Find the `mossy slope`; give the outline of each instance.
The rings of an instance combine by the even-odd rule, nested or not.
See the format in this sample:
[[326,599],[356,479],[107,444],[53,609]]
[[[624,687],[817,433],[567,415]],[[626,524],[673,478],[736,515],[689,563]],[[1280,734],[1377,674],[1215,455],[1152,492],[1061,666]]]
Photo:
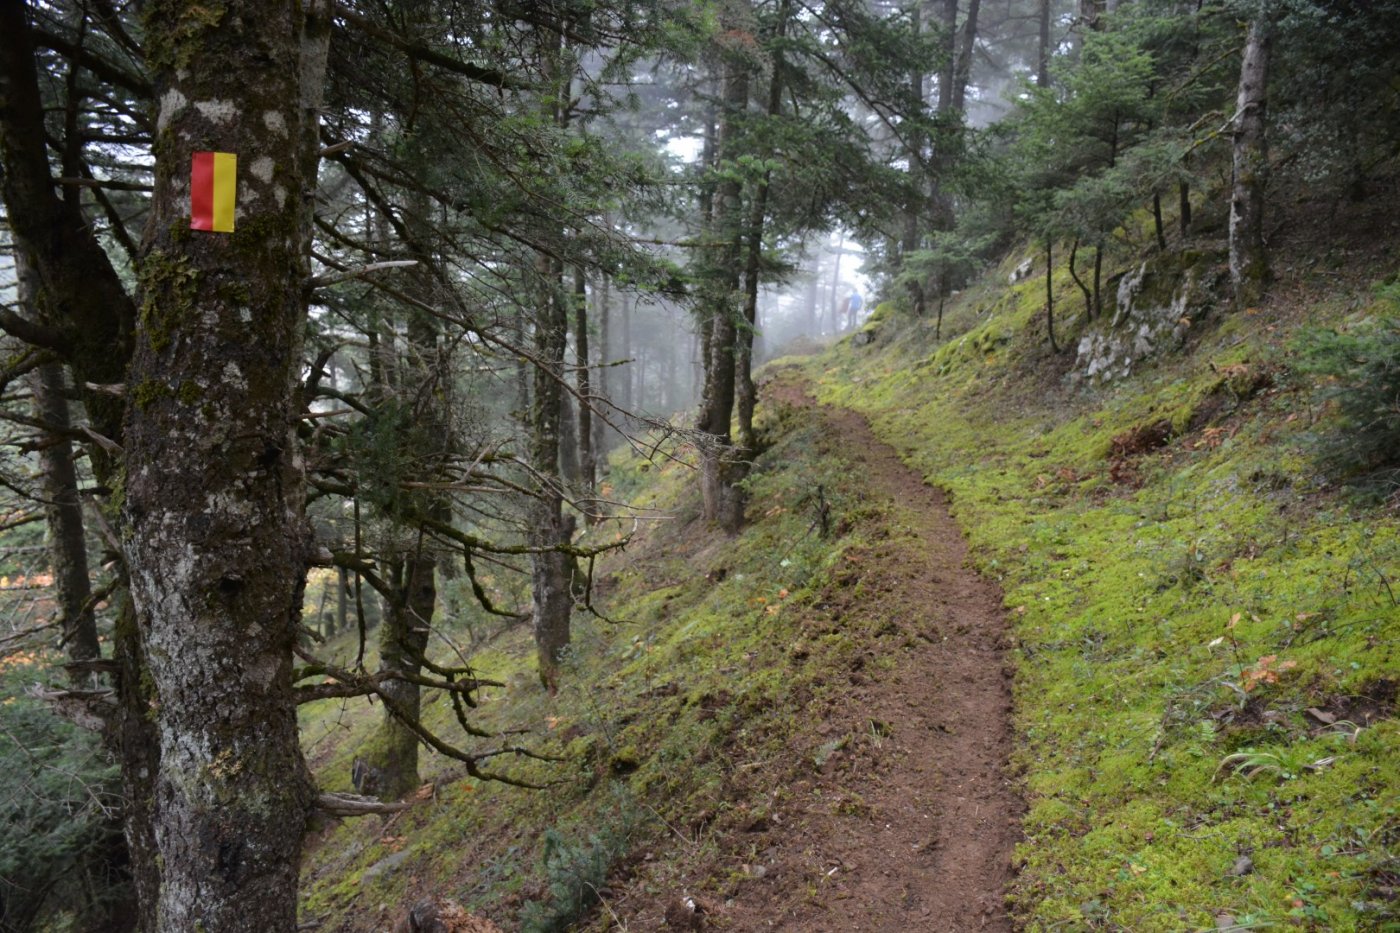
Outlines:
[[1000,579],[1016,621],[1018,747],[1013,755],[1030,805],[1013,902],[1027,929],[1173,930],[1286,926],[1334,930],[1393,928],[1400,920],[1395,894],[1400,842],[1400,727],[1394,719],[1400,625],[1400,523],[1393,508],[1358,503],[1319,472],[1306,440],[1327,424],[1306,383],[1292,375],[1289,341],[1302,322],[1334,326],[1376,312],[1364,273],[1353,268],[1346,279],[1295,276],[1275,289],[1283,297],[1241,316],[1218,315],[1193,339],[1192,352],[1168,357],[1108,391],[1079,387],[1065,373],[1073,351],[1053,356],[1043,342],[1043,278],[1007,288],[985,283],[954,304],[939,344],[927,322],[884,323],[874,347],[849,341],[805,365],[825,402],[856,409],[931,482],[949,490],[982,570]]
[[[476,748],[516,743],[559,758],[557,763],[499,758],[490,767],[549,788],[529,791],[463,777],[460,765],[425,751],[420,770],[431,784],[417,807],[395,817],[354,820],[326,829],[313,842],[304,873],[303,918],[327,930],[378,930],[422,896],[451,898],[511,929],[562,929],[595,916],[599,891],[628,879],[628,895],[641,900],[670,897],[688,883],[713,892],[733,882],[716,856],[719,836],[753,822],[782,787],[773,769],[809,767],[823,740],[802,718],[841,684],[827,685],[826,672],[846,669],[874,632],[806,630],[805,612],[879,517],[861,498],[858,478],[829,449],[812,421],[769,407],[757,425],[765,449],[746,484],[754,507],[745,533],[730,539],[701,522],[690,452],[682,448],[651,459],[623,452],[613,458],[608,494],[635,504],[641,530],[626,551],[598,562],[594,596],[607,621],[579,612],[574,619],[574,643],[560,695],[550,700],[538,688],[528,627],[510,628],[478,643],[470,658],[482,675],[508,685],[485,690],[474,724],[491,730],[526,729],[526,735],[476,743]],[[306,747],[323,787],[348,791],[350,763],[380,712],[362,701],[312,703],[302,711]],[[461,644],[490,624],[466,616],[439,620],[450,639]],[[429,723],[452,735],[451,705],[440,700],[424,707]],[[591,530],[585,541],[632,530],[631,518]],[[353,661],[354,636],[344,636],[328,649]],[[828,509],[832,532],[823,539],[816,516],[823,503]]]

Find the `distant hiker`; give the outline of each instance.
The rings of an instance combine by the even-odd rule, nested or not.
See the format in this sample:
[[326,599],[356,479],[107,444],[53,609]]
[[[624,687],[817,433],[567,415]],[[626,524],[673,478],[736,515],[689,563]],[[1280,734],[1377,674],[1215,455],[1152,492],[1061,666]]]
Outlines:
[[863,306],[863,301],[862,297],[858,291],[853,291],[848,297],[846,303],[846,308],[847,320],[845,329],[849,330],[853,330],[856,326],[858,315]]

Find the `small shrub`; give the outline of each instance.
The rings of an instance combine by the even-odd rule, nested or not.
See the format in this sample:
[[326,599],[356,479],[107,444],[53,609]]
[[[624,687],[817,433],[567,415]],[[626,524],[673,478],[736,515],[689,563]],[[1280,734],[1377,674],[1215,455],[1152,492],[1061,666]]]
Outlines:
[[616,823],[608,824],[582,842],[570,841],[554,828],[545,831],[543,859],[547,883],[547,897],[542,900],[527,902],[520,915],[522,933],[562,933],[584,918],[600,900],[600,893],[614,864],[627,853],[637,822],[631,808],[620,808]]
[[[1325,465],[1339,474],[1373,485],[1389,485],[1400,481],[1400,318],[1392,312],[1346,333],[1319,329],[1306,332],[1298,341],[1301,371],[1323,378],[1318,389],[1320,397],[1336,405],[1337,416],[1330,430],[1317,438]],[[1390,304],[1400,304],[1400,287],[1381,292]]]

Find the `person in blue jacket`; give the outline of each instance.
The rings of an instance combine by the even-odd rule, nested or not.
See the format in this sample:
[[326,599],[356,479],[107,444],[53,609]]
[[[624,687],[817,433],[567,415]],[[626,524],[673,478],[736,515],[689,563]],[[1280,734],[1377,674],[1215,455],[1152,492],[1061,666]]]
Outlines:
[[859,313],[863,306],[863,299],[859,292],[853,290],[846,300],[846,330],[853,330],[856,326]]

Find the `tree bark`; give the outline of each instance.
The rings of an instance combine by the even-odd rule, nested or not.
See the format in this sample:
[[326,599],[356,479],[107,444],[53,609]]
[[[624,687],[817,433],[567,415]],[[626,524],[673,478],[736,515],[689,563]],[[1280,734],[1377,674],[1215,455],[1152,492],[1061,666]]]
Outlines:
[[981,0],[969,0],[960,38],[955,75],[953,81],[951,104],[954,112],[960,117],[964,114],[967,87],[969,83],[977,33]]
[[[711,239],[720,245],[708,278],[705,315],[710,319],[709,348],[698,429],[711,437],[702,447],[700,476],[704,516],[729,531],[736,531],[742,523],[743,507],[741,491],[736,485],[741,468],[732,451],[730,427],[735,401],[739,309],[733,306],[739,287],[739,252],[743,221],[741,182],[731,175],[723,179],[716,190],[715,221]],[[724,104],[718,144],[720,161],[737,157],[737,117],[747,105],[749,84],[748,65],[737,55],[731,55],[725,65]]]
[[578,393],[577,414],[577,439],[579,482],[581,486],[580,500],[585,503],[584,514],[586,523],[591,526],[598,521],[599,513],[593,506],[592,498],[596,495],[597,475],[592,418],[592,381],[590,366],[586,280],[582,266],[575,268],[573,287],[574,313],[574,333],[576,364],[576,385]]
[[1068,261],[1068,267],[1072,279],[1082,293],[1085,309],[1085,319],[1091,321],[1094,317],[1094,309],[1091,292],[1088,286],[1080,279],[1076,264],[1079,242],[1077,238],[1072,245]]
[[530,429],[530,461],[536,475],[535,498],[530,508],[529,544],[542,550],[531,554],[533,610],[533,624],[541,683],[552,695],[557,691],[560,665],[570,640],[571,604],[567,556],[552,549],[572,538],[572,522],[566,520],[562,510],[563,497],[559,473],[561,439],[562,381],[568,326],[568,308],[560,292],[562,268],[557,261],[542,255],[537,260],[545,292],[534,327],[535,364],[533,369]]
[[1179,227],[1183,241],[1189,236],[1191,221],[1191,214],[1190,189],[1187,182],[1183,181],[1178,184],[1179,218]]
[[1039,21],[1037,57],[1036,86],[1042,88],[1048,87],[1050,83],[1049,68],[1051,50],[1050,46],[1051,36],[1051,0],[1040,0],[1039,7]]
[[[419,738],[402,717],[416,723],[421,709],[421,693],[418,685],[404,679],[388,679],[381,688],[388,699],[383,717],[375,733],[360,750],[355,771],[355,787],[359,793],[376,796],[385,801],[394,800],[415,789],[421,783],[417,772]],[[436,604],[435,557],[424,550],[421,537],[413,553],[395,562],[390,578],[393,589],[380,631],[380,672],[413,676],[420,673]]]
[[[302,466],[295,433],[310,219],[303,193],[314,186],[316,121],[329,35],[329,12],[319,4],[296,6],[265,0],[250,1],[207,18],[189,18],[182,4],[147,5],[147,50],[160,102],[152,216],[141,266],[142,312],[129,380],[134,388],[125,426],[128,464],[123,531],[137,621],[150,672],[161,746],[152,811],[161,871],[156,928],[159,932],[295,931],[298,860],[314,792],[299,746],[290,670],[312,537],[305,518]],[[198,149],[239,154],[237,230],[229,235],[188,229],[191,154]]]
[[599,361],[591,389],[600,400],[592,420],[593,434],[592,448],[594,453],[595,471],[600,474],[606,471],[608,452],[612,446],[609,426],[602,415],[611,410],[609,385],[610,365],[612,361],[610,291],[610,277],[603,275],[595,295],[596,301],[594,315],[598,328],[598,340],[594,355]]
[[1101,288],[1102,278],[1103,242],[1101,241],[1095,244],[1093,272],[1093,291],[1094,317],[1102,316],[1102,292]]
[[1266,123],[1267,86],[1272,28],[1268,14],[1263,14],[1249,23],[1241,70],[1233,137],[1233,180],[1229,226],[1229,262],[1236,308],[1242,310],[1260,300],[1271,276],[1263,234],[1263,219],[1268,171]]
[[[67,436],[71,427],[68,402],[64,394],[64,373],[60,364],[47,362],[29,376],[35,417],[55,432],[40,450],[41,488],[47,533],[46,544],[53,578],[63,643],[68,659],[76,664],[69,669],[69,678],[76,688],[94,685],[94,675],[82,665],[101,656],[91,595],[84,523],[72,443]],[[24,252],[16,249],[14,259],[19,305],[30,319],[39,320],[36,303],[39,289],[32,265]]]

